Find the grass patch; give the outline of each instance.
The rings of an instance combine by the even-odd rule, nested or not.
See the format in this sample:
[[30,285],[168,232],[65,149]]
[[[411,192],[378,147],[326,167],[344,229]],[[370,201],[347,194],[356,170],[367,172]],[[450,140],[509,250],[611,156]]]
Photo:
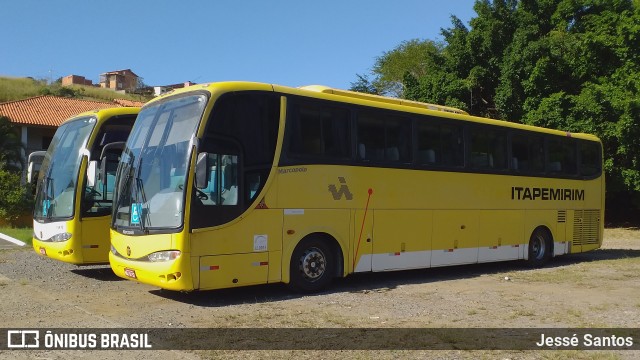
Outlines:
[[32,244],[33,229],[31,227],[25,228],[20,228],[0,227],[0,233],[4,234],[16,239],[24,242],[28,245]]
[[[13,101],[48,94],[56,95],[61,86],[58,84],[53,84],[49,85],[45,80],[36,80],[28,78],[22,78],[0,77],[0,103],[9,101]],[[145,102],[149,100],[150,98],[134,94],[124,94],[115,92],[111,90],[97,87],[75,85],[68,87],[76,93],[78,98],[88,100],[112,102],[114,98]]]
[[514,276],[520,281],[559,284],[571,284],[589,288],[607,286],[610,282],[630,280],[636,277],[640,269],[640,258],[635,257],[623,258],[578,263],[554,268],[546,268],[520,272]]

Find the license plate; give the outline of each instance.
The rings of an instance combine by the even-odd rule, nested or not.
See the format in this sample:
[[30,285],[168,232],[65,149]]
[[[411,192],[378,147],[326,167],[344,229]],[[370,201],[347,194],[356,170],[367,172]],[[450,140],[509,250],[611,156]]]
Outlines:
[[137,277],[134,269],[125,268],[124,271],[125,275],[128,277],[136,279]]
[[40,247],[39,250],[40,254],[46,256],[46,249],[42,247]]

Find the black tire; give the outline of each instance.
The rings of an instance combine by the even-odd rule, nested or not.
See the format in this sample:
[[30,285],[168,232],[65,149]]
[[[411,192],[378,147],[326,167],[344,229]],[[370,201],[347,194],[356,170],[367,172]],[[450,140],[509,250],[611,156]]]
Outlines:
[[552,240],[551,236],[547,230],[543,228],[537,228],[531,236],[528,248],[528,257],[527,264],[531,267],[541,267],[548,262],[551,257],[551,244]]
[[290,287],[296,291],[309,293],[319,291],[327,287],[333,279],[335,266],[334,260],[330,247],[325,240],[319,237],[309,237],[301,241],[296,247],[292,255],[290,266]]

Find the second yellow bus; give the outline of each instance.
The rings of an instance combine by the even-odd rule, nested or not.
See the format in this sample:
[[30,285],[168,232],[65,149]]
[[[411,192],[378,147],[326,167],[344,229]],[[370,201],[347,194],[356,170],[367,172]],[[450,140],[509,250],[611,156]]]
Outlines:
[[65,121],[56,131],[40,168],[33,217],[33,248],[39,254],[53,259],[78,265],[108,263],[109,241],[109,227],[115,175],[119,155],[132,128],[139,108],[112,108],[81,113]]

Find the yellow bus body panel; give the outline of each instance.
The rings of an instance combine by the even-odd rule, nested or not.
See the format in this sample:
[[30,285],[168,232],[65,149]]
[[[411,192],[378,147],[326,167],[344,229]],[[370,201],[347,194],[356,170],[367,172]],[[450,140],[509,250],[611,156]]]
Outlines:
[[[555,254],[572,253],[590,250],[601,246],[603,226],[601,197],[601,178],[590,181],[445,172],[320,165],[306,165],[303,170],[279,172],[277,183],[279,188],[278,207],[286,209],[300,209],[296,221],[319,225],[331,229],[334,237],[349,239],[348,255],[344,258],[348,272],[375,271],[508,260],[526,259],[529,237],[539,225],[548,228],[554,240]],[[569,188],[584,191],[584,200],[536,201],[512,199],[512,187],[545,188]],[[589,231],[594,231],[592,244],[581,245],[574,233],[574,220],[581,222],[585,212],[591,215]],[[293,240],[285,236],[283,246],[283,282],[288,280],[288,260],[297,242],[312,231],[302,230]],[[307,216],[316,213],[336,214],[340,211],[329,209],[343,207],[350,210],[354,222],[350,231],[341,224],[349,215],[338,216],[342,221],[331,219],[332,216]],[[354,198],[347,200],[345,195],[337,201],[327,189],[330,185],[340,187],[340,177]],[[285,215],[284,230],[288,229],[287,223],[290,216]],[[368,189],[373,192],[369,199]]]
[[82,228],[81,233],[82,234],[81,239],[83,258],[85,263],[104,263],[108,262],[108,257],[105,255],[109,253],[110,246],[109,227],[111,220],[111,216],[102,216],[98,217],[83,218],[80,222]]
[[[265,209],[249,212],[245,217],[241,217],[227,224],[221,226],[196,230],[191,235],[191,250],[192,256],[199,258],[199,280],[200,289],[212,289],[271,282],[277,282],[281,280],[280,265],[280,259],[282,251],[282,214],[281,210]],[[237,255],[237,262],[230,261]]]
[[[163,234],[140,236],[132,236],[122,235],[111,229],[111,246],[118,254],[114,254],[113,250],[108,252],[112,269],[116,275],[125,279],[133,280],[171,290],[193,290],[194,286],[190,272],[191,266],[191,259],[189,253],[181,250],[180,256],[174,260],[159,262],[151,262],[146,258],[149,254],[159,251],[184,249],[184,239],[182,233],[174,234]],[[135,277],[130,276],[135,273]]]
[[43,224],[33,221],[34,233],[38,233],[42,237],[49,237],[57,234],[66,232],[72,234],[72,238],[66,241],[56,242],[42,241],[35,237],[32,238],[32,243],[34,251],[42,256],[48,257],[56,260],[74,264],[83,264],[84,262],[81,244],[73,237],[82,238],[81,230],[78,226],[78,221],[72,220]]

